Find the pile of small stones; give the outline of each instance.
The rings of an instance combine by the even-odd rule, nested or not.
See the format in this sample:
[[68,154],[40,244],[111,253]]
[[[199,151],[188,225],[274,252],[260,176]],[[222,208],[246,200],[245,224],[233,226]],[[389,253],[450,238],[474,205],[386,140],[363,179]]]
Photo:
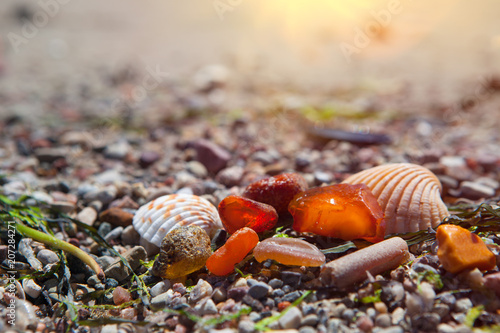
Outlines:
[[[284,172],[300,172],[311,186],[340,182],[351,173],[387,162],[414,162],[430,168],[442,182],[444,200],[448,203],[498,201],[500,193],[500,156],[497,147],[480,136],[466,144],[451,134],[442,135],[438,141],[429,141],[428,128],[434,124],[427,120],[395,121],[377,125],[393,138],[393,144],[362,146],[350,142],[309,137],[297,118],[283,125],[265,118],[239,116],[234,119],[219,115],[215,124],[202,116],[152,125],[123,128],[106,121],[97,126],[62,123],[55,126],[41,126],[19,117],[0,118],[0,193],[14,200],[27,193],[30,197],[25,204],[41,207],[46,212],[61,212],[97,229],[100,236],[127,260],[135,275],[141,275],[151,296],[139,302],[140,294],[128,268],[108,249],[101,246],[72,222],[54,228],[55,236],[77,246],[92,255],[105,272],[106,280],[100,281],[91,269],[69,255],[68,260],[74,297],[90,307],[78,307],[78,321],[118,318],[132,322],[91,327],[83,325],[70,327],[74,332],[126,332],[165,331],[254,332],[263,319],[275,316],[268,324],[267,328],[292,332],[471,332],[467,317],[473,307],[484,306],[473,324],[478,327],[498,325],[500,304],[500,274],[489,274],[488,280],[477,270],[454,276],[440,266],[432,241],[410,247],[416,259],[411,263],[343,290],[322,287],[318,282],[319,268],[287,267],[268,261],[261,264],[251,259],[240,267],[243,276],[237,273],[224,277],[215,277],[203,269],[178,281],[162,280],[151,275],[144,264],[155,256],[150,249],[141,246],[139,236],[131,225],[134,212],[143,204],[162,195],[180,193],[200,195],[216,205],[226,196],[239,193],[251,182]],[[60,271],[35,279],[21,279],[15,295],[17,331],[64,331],[70,324],[70,314],[58,312],[59,304],[70,299],[62,284],[64,272]],[[34,241],[17,239],[16,269],[22,272],[49,271],[61,260],[56,251]],[[6,291],[6,281],[0,289],[0,331],[11,329],[7,323],[7,306],[12,300]],[[6,261],[8,250],[3,233],[0,245],[0,262]],[[97,299],[86,300],[84,295],[103,290]],[[306,297],[296,306],[281,312],[302,296]],[[493,234],[489,240],[494,244],[500,244],[500,239]],[[110,309],[92,305],[116,305]],[[227,318],[216,323],[209,318]],[[134,302],[130,306],[119,307],[128,302]],[[242,311],[239,317],[229,317]],[[329,261],[337,255],[328,255]]]

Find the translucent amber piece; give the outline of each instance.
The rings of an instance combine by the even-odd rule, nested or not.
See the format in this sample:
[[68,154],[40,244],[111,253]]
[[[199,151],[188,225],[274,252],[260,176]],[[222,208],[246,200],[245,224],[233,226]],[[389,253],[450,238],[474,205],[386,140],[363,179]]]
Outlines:
[[275,237],[273,238],[269,238],[259,243],[255,248],[253,253],[256,260],[259,262],[269,259],[274,260],[282,264],[287,265],[304,266],[315,267],[320,266],[325,263],[325,255],[314,245],[302,240],[294,238]]
[[257,233],[249,228],[245,227],[238,230],[227,240],[225,244],[210,256],[206,262],[207,269],[212,273],[219,276],[227,275],[233,271],[235,265],[243,260],[258,243],[259,239]]
[[273,206],[276,210],[278,214],[286,213],[289,203],[297,193],[304,191],[308,188],[307,183],[301,175],[294,173],[285,173],[279,175],[258,181],[248,185],[243,194],[244,197]]
[[495,256],[487,247],[478,235],[474,234],[459,226],[453,225],[442,225],[438,227],[436,237],[438,241],[438,250],[437,254],[441,263],[446,270],[452,273],[457,273],[467,269],[472,269],[477,268],[481,270],[492,270],[496,265],[496,260]]
[[218,209],[220,217],[226,231],[231,234],[244,227],[248,227],[252,229],[256,232],[261,232],[272,229],[276,224],[278,217],[276,210],[271,206],[266,204],[242,197],[231,195],[222,200],[219,205]]
[[378,242],[384,239],[385,229],[385,223],[382,210],[376,199],[366,185],[362,184],[353,185],[347,184],[339,184],[329,186],[314,188],[298,194],[290,203],[289,210],[294,219],[293,228],[300,232],[309,232],[325,236],[339,238],[346,240],[363,239],[372,242]]

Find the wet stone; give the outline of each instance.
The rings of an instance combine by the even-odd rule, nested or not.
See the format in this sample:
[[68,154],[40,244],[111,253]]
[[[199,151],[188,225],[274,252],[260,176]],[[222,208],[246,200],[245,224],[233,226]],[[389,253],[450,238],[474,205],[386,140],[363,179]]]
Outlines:
[[281,288],[283,285],[283,281],[279,279],[273,279],[271,280],[270,280],[268,284],[270,284],[268,285],[274,289],[279,288]]
[[266,296],[269,290],[269,286],[266,284],[262,282],[257,282],[250,287],[248,291],[248,294],[252,297],[256,299],[260,299]]
[[295,287],[299,285],[301,281],[302,275],[303,274],[291,271],[283,271],[281,274],[281,278],[284,284],[287,285],[293,286]]

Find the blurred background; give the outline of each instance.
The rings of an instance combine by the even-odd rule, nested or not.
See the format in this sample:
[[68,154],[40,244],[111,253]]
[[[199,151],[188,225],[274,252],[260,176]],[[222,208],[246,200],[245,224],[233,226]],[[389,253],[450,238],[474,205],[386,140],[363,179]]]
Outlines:
[[[133,89],[147,81],[146,77],[154,72],[160,85],[174,85],[178,91],[185,83],[204,90],[204,85],[220,81],[252,91],[265,87],[266,92],[256,94],[263,98],[269,91],[292,92],[302,98],[311,98],[315,95],[329,96],[344,91],[363,91],[364,96],[405,93],[404,98],[407,103],[417,103],[419,109],[433,109],[432,105],[455,103],[461,96],[474,94],[490,76],[500,72],[500,2],[493,0],[468,1],[464,0],[419,1],[399,0],[314,1],[310,2],[283,0],[212,0],[183,2],[170,0],[154,1],[110,0],[106,1],[60,0],[3,0],[0,4],[0,60],[2,68],[0,79],[0,92],[4,97],[0,112],[22,112],[18,102],[14,108],[4,95],[33,98],[33,94],[70,95],[84,86],[88,90],[103,94],[113,84],[121,89],[107,92],[141,102],[152,96],[151,89]],[[225,96],[214,94],[212,101],[223,101],[230,108],[240,107],[230,89],[225,91]],[[136,80],[128,89],[119,83],[131,72]],[[24,112],[42,112],[38,109],[29,109]],[[296,99],[286,99],[292,104]]]

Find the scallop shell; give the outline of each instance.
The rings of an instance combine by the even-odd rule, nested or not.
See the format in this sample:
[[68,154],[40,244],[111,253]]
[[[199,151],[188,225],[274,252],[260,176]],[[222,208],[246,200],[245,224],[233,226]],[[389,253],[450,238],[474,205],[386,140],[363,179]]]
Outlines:
[[182,194],[173,194],[159,197],[140,207],[135,214],[133,220],[133,226],[143,239],[160,247],[161,242],[167,233],[180,226],[192,225],[196,225],[204,229],[211,238],[215,234],[216,230],[223,228],[219,215],[215,206],[205,199],[196,195]]
[[362,171],[347,178],[343,183],[355,184],[364,183],[369,187],[377,199],[385,214],[386,226],[386,234],[413,232],[437,226],[446,217],[450,215],[446,206],[442,200],[440,194],[442,187],[440,181],[430,170],[418,165],[407,163],[396,163],[383,165]]

